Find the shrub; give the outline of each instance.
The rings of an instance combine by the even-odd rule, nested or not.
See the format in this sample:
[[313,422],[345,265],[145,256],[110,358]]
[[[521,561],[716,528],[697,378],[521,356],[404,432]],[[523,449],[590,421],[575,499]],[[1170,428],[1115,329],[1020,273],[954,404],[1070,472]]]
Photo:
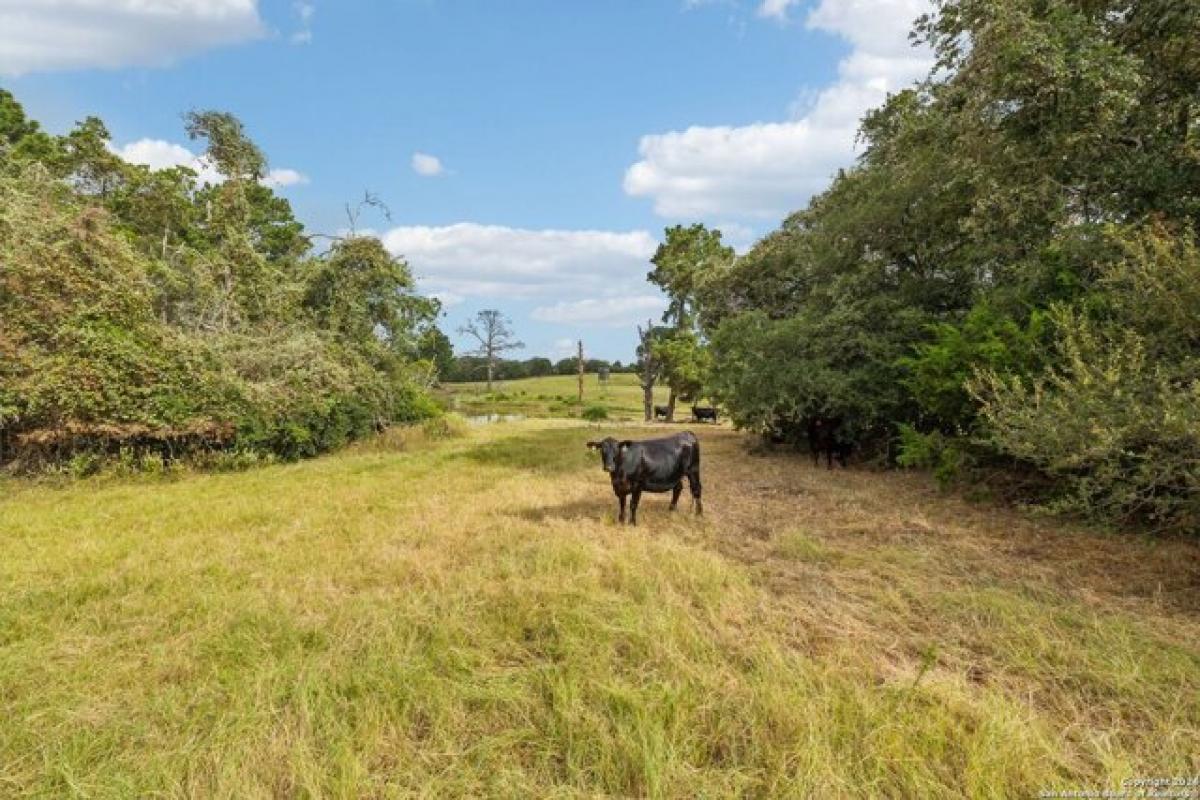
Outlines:
[[1057,481],[1060,491],[1052,507],[1111,522],[1139,520],[1158,528],[1194,530],[1200,525],[1200,250],[1192,238],[1177,239],[1159,230],[1126,235],[1127,258],[1107,268],[1101,282],[1105,302],[1093,304],[1096,314],[1060,306],[1051,314],[1058,336],[1056,365],[1030,380],[983,370],[968,386],[980,404],[988,441],[1001,452],[1032,465]]
[[422,424],[422,430],[425,436],[434,440],[460,438],[468,435],[470,428],[466,420],[461,415],[450,413],[428,419]]
[[596,422],[607,419],[608,415],[607,408],[601,405],[592,405],[584,409],[581,413],[581,417],[587,421]]

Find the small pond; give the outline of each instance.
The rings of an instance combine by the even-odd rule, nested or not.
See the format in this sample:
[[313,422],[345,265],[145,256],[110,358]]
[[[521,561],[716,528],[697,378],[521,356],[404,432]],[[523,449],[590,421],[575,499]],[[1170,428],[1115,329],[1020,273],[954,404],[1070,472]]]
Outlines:
[[481,425],[510,422],[515,422],[525,420],[526,416],[522,414],[506,414],[490,413],[492,414],[472,415],[465,416],[467,422],[474,425]]

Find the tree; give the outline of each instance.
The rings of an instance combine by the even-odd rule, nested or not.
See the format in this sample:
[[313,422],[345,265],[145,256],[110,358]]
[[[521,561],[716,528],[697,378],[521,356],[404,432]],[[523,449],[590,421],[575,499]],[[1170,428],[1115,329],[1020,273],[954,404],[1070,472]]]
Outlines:
[[721,243],[722,235],[719,230],[712,230],[698,223],[687,227],[677,225],[664,230],[664,242],[660,244],[651,260],[654,267],[647,275],[647,280],[658,286],[667,294],[669,305],[663,316],[663,321],[678,329],[691,328],[695,321],[695,307],[698,293],[704,284],[729,268],[735,258],[733,249]]
[[251,229],[252,205],[250,197],[253,187],[266,172],[266,159],[262,152],[248,137],[241,122],[230,113],[215,111],[193,111],[184,115],[186,131],[191,139],[206,139],[205,157],[226,180],[209,189],[204,197],[204,232],[215,257],[210,260],[215,284],[219,287],[214,316],[208,325],[222,332],[257,324],[272,314],[273,296],[283,283],[278,271],[255,246],[256,242]]
[[57,139],[44,132],[38,122],[27,117],[22,106],[9,91],[0,88],[0,164],[9,158],[15,161],[39,161],[49,166],[54,166],[61,153]]
[[[1179,528],[1195,522],[1194,438],[1182,433],[1195,419],[1195,359],[1163,343],[1188,341],[1181,325],[1169,338],[1157,335],[1169,318],[1167,306],[1148,308],[1168,296],[1177,311],[1194,300],[1182,287],[1195,277],[1193,236],[1200,220],[1200,105],[1196,98],[1200,14],[1182,0],[939,0],[914,33],[934,50],[939,68],[924,81],[894,94],[861,120],[861,158],[744,255],[719,270],[694,270],[708,239],[697,226],[670,230],[649,277],[671,300],[665,320],[675,326],[693,317],[713,352],[712,389],[739,426],[796,434],[814,416],[837,417],[862,449],[890,459],[898,439],[904,464],[928,460],[980,479],[1015,466],[1062,506],[1107,519],[1139,516]],[[686,351],[655,343],[663,372]],[[1123,289],[1117,276],[1158,281]],[[1173,291],[1159,296],[1150,287],[1178,278]]]
[[417,353],[418,357],[430,362],[434,367],[440,380],[448,380],[454,363],[454,354],[451,340],[435,325],[430,324],[421,334],[417,344]]
[[653,390],[661,372],[661,365],[656,354],[655,342],[657,338],[661,337],[665,329],[660,326],[655,326],[649,319],[645,328],[638,326],[639,344],[637,350],[639,361],[639,383],[643,392],[644,421],[649,422],[653,420]]
[[186,131],[190,139],[205,139],[207,144],[205,156],[228,181],[256,181],[266,174],[266,157],[246,133],[242,122],[231,113],[212,110],[187,112],[184,116]]
[[109,149],[108,132],[101,120],[89,117],[61,138],[44,134],[9,93],[0,93],[0,461],[29,469],[82,454],[86,465],[117,451],[158,460],[230,448],[294,458],[323,452],[391,424],[437,413],[424,393],[430,370],[416,367],[418,336],[432,326],[438,304],[416,295],[407,266],[367,236],[346,238],[321,257],[308,256],[308,239],[287,202],[259,182],[267,161],[233,116],[215,111],[189,115],[189,133],[207,139],[207,157],[227,179],[197,190],[195,172],[182,166],[161,171],[127,163]]
[[110,149],[110,134],[103,122],[95,117],[88,117],[60,140],[60,171],[68,176],[79,193],[106,199],[125,183],[131,170],[130,166]]
[[548,376],[554,374],[554,365],[549,359],[542,357],[535,357],[526,361],[526,374],[530,377],[537,377]]
[[317,261],[309,279],[303,302],[321,328],[332,332],[347,342],[365,350],[381,343],[394,353],[416,353],[418,330],[432,322],[438,311],[437,302],[418,295],[408,265],[402,260],[392,256],[375,237],[352,237],[336,243],[325,257]]
[[652,346],[654,355],[660,367],[661,375],[671,388],[672,403],[669,407],[668,418],[672,419],[674,398],[690,402],[700,399],[709,383],[709,372],[711,368],[711,359],[708,348],[701,343],[698,335],[692,330],[673,330],[657,339]]
[[501,311],[494,309],[485,309],[478,312],[475,319],[458,328],[460,334],[469,335],[479,343],[479,347],[469,353],[486,359],[487,369],[487,389],[491,391],[498,357],[504,352],[525,347],[523,343],[515,339],[510,327],[511,321],[502,315]]
[[654,267],[647,275],[648,280],[661,288],[668,296],[669,303],[662,320],[673,328],[672,334],[656,343],[656,359],[670,388],[667,417],[672,422],[678,397],[693,398],[700,392],[699,382],[707,371],[699,366],[706,361],[705,346],[698,334],[696,308],[702,286],[727,272],[734,259],[733,249],[721,243],[722,233],[718,230],[710,230],[701,223],[687,227],[677,225],[666,229],[664,242],[659,246],[651,260]]

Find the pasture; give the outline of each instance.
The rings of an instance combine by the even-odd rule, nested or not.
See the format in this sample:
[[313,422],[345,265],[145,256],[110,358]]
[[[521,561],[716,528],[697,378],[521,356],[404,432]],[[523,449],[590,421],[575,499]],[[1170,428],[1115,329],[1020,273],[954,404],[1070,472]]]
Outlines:
[[691,426],[702,439],[706,515],[668,514],[664,494],[644,497],[639,528],[618,527],[609,483],[583,442],[600,434],[645,436],[662,427],[601,428],[547,419],[476,427],[449,439],[401,430],[332,457],[234,474],[187,475],[170,480],[80,482],[65,488],[6,483],[0,510],[0,793],[3,797],[397,797],[484,796],[1029,797],[1044,789],[1114,788],[1127,778],[1200,774],[1200,544],[1100,534],[941,494],[922,476],[816,469],[795,454],[754,454],[744,436],[723,427]]
[[[606,383],[599,381],[598,375],[591,373],[585,375],[583,404],[578,404],[578,380],[576,375],[556,375],[509,381],[495,381],[489,394],[485,382],[451,383],[444,384],[439,393],[448,408],[467,415],[499,414],[532,417],[547,417],[578,418],[582,410],[591,406],[603,406],[612,420],[639,421],[643,419],[643,394],[636,375],[627,373],[613,373]],[[654,403],[664,405],[668,402],[668,389],[664,386],[655,386]],[[690,404],[681,402],[677,405],[677,419],[690,418]]]

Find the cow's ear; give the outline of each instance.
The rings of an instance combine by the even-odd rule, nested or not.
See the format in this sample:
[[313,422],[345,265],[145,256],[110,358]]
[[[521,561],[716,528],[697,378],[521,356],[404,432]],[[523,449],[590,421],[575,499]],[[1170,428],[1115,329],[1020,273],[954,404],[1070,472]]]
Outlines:
[[589,449],[601,449],[601,443],[596,441],[588,441],[585,446]]

